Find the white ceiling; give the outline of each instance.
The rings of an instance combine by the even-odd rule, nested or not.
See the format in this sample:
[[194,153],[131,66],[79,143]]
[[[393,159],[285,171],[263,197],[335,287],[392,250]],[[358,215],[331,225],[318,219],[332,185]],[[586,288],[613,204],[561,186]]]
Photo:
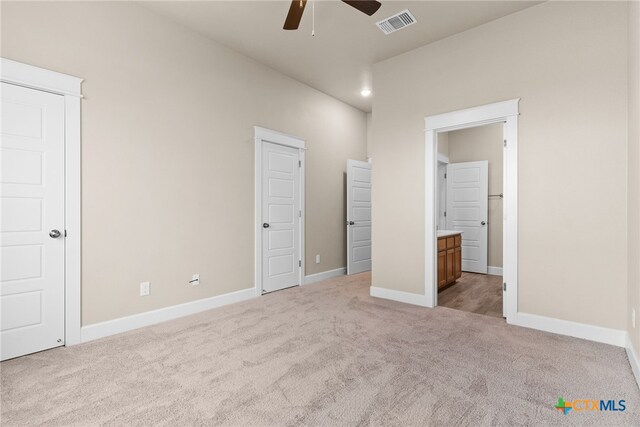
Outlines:
[[[284,31],[282,27],[289,8],[290,1],[236,1],[144,1],[141,5],[188,27],[289,76],[366,112],[371,112],[371,98],[363,98],[360,94],[362,87],[371,85],[372,64],[540,3],[536,1],[408,1],[382,0],[382,6],[377,13],[370,17],[339,1],[329,0],[315,0],[315,36],[311,37],[312,21],[312,1],[308,2],[298,31]],[[374,23],[408,8],[418,20],[416,24],[389,35],[384,35]]]

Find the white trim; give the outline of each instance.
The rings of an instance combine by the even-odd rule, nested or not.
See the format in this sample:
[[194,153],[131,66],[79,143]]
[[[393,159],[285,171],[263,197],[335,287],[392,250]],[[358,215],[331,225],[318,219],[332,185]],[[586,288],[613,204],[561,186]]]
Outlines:
[[514,320],[510,324],[534,329],[588,340],[612,345],[625,348],[627,331],[608,328],[565,320],[518,312]]
[[518,173],[517,153],[518,139],[518,107],[519,99],[505,101],[428,117],[425,118],[425,292],[426,306],[434,308],[437,304],[437,276],[436,259],[437,253],[436,224],[437,218],[435,210],[436,203],[437,161],[437,133],[478,126],[486,124],[504,122],[504,137],[507,142],[504,152],[504,189],[505,199],[503,216],[504,222],[503,250],[504,256],[503,268],[505,273],[504,280],[507,284],[506,301],[506,317],[508,323],[513,323],[517,312],[518,266],[518,235],[517,231],[518,205],[517,193],[518,187],[517,179]]
[[81,206],[81,98],[73,96],[65,96],[65,228],[66,232],[65,247],[65,345],[72,345],[81,343]]
[[34,89],[46,91],[67,96],[82,97],[81,88],[82,79],[72,76],[17,62],[6,58],[0,58],[0,72],[3,82],[17,85]]
[[82,327],[82,343],[148,326],[213,309],[223,306],[251,299],[255,297],[255,293],[253,288],[246,289],[212,297],[150,311],[90,325]]
[[371,286],[370,289],[370,296],[380,298],[391,300],[414,305],[426,307],[428,302],[427,298],[423,295],[394,290],[386,288]]
[[470,108],[431,116],[425,118],[425,130],[436,130],[440,132],[445,132],[449,130],[455,130],[487,124],[495,122],[497,118],[504,118],[518,115],[518,105],[520,98]]
[[488,266],[488,274],[490,275],[503,276],[503,268],[501,267]]
[[322,281],[329,279],[346,275],[346,267],[335,269],[313,274],[305,276],[304,284],[306,285]]
[[441,163],[448,164],[450,163],[449,157],[443,154],[439,153],[437,155],[437,161]]
[[301,266],[299,276],[300,285],[305,285],[305,220],[306,216],[305,201],[305,174],[306,167],[305,152],[306,148],[305,141],[300,138],[257,126],[254,126],[255,137],[254,139],[255,147],[254,154],[254,222],[255,238],[254,269],[255,273],[254,280],[254,291],[256,296],[262,295],[262,146],[263,142],[267,142],[297,148],[299,151],[299,158],[301,163],[300,172],[300,209],[301,211],[299,241]]
[[65,346],[81,343],[81,155],[81,87],[82,79],[3,58],[0,58],[0,81],[33,89],[64,95],[65,115],[65,228],[67,235],[65,241]]
[[640,362],[638,358],[630,338],[629,333],[626,333],[626,351],[631,368],[638,386],[640,389]]
[[298,137],[283,133],[258,126],[254,126],[255,138],[265,141],[288,146],[304,150],[306,149],[304,140]]

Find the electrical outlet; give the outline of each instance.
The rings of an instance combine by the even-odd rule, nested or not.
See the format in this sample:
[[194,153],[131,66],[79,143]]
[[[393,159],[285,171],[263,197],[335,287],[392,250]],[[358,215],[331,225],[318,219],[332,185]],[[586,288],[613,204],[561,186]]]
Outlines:
[[632,309],[631,317],[632,321],[632,325],[634,329],[636,326],[636,314],[635,309]]
[[191,276],[193,277],[192,278],[189,283],[193,286],[197,286],[201,283],[200,282],[199,274],[195,274]]
[[319,260],[321,259],[319,254],[317,254],[315,259],[315,263],[318,264],[322,261]]
[[140,283],[140,296],[148,296],[150,293],[150,282],[144,282]]

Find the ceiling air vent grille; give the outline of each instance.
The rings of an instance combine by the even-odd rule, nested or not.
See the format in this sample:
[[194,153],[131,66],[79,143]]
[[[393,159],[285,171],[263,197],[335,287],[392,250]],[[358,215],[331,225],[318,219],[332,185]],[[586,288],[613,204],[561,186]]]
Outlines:
[[406,27],[415,23],[416,19],[411,13],[408,9],[381,21],[377,22],[377,26],[387,35]]

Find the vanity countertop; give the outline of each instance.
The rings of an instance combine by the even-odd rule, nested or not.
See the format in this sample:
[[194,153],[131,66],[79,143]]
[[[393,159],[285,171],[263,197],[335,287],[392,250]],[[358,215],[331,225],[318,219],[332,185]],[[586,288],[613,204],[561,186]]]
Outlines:
[[464,232],[457,230],[438,230],[437,232],[437,236],[438,238],[443,237],[451,236],[459,234],[461,234]]

